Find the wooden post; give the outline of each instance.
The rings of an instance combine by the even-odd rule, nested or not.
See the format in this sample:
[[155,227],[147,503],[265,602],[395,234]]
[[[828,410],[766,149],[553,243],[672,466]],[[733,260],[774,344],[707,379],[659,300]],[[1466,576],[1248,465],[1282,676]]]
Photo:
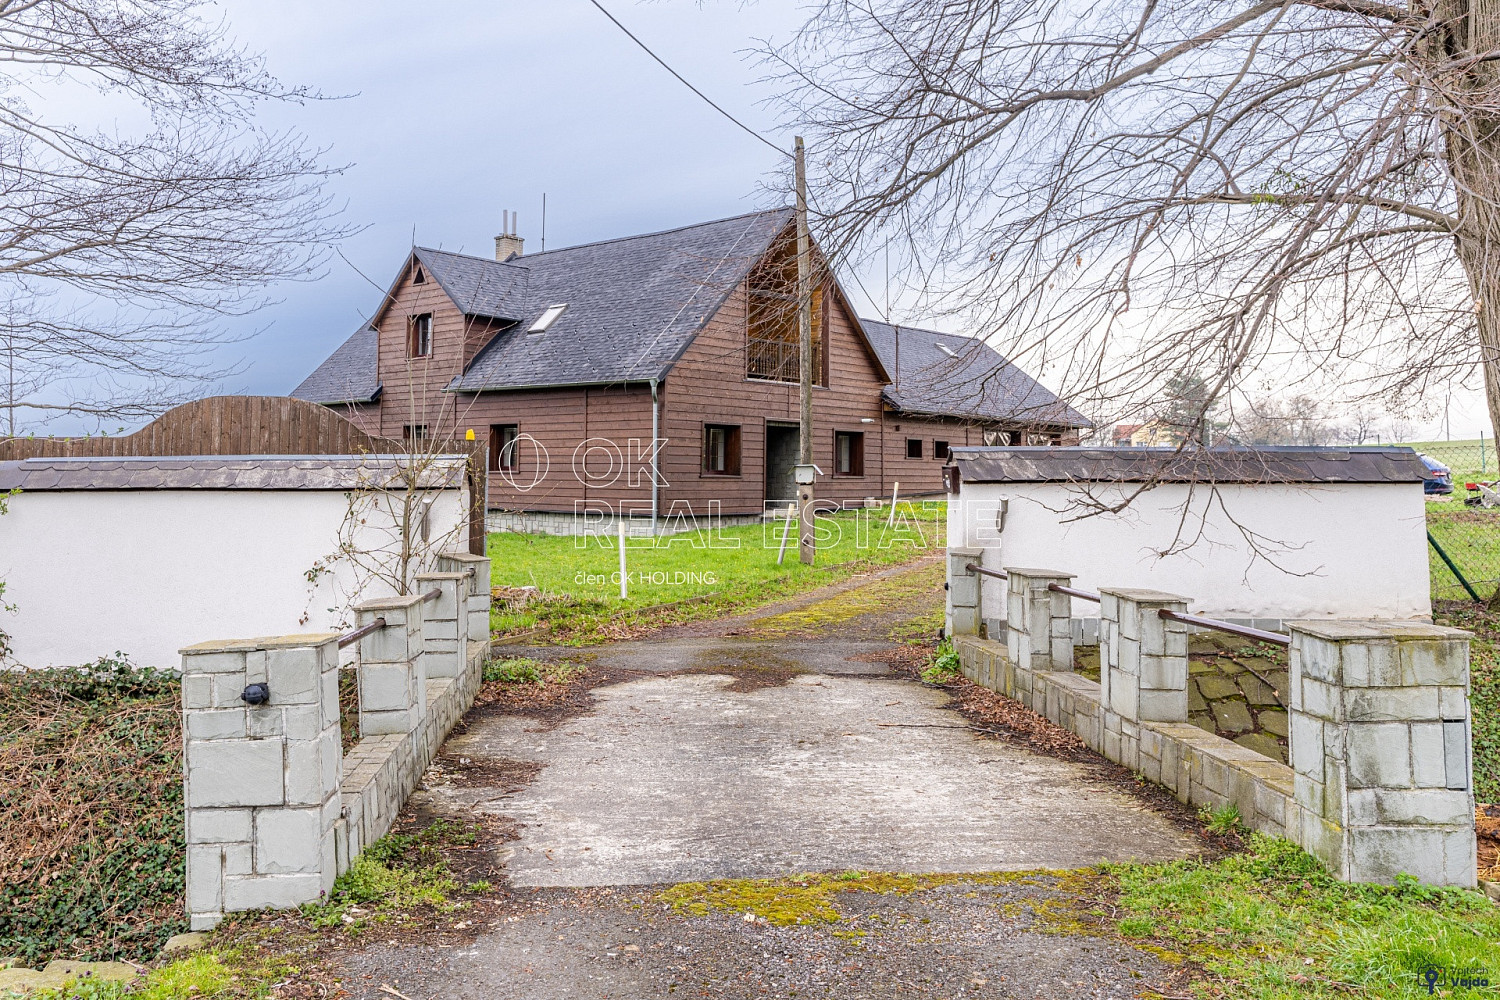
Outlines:
[[[802,136],[795,138],[795,155],[797,266],[797,290],[801,400],[800,413],[800,465],[813,466],[812,416],[813,358],[811,322],[811,270],[804,146]],[[806,483],[798,488],[799,542],[800,562],[811,565],[815,560],[816,548],[814,529],[814,486]]]

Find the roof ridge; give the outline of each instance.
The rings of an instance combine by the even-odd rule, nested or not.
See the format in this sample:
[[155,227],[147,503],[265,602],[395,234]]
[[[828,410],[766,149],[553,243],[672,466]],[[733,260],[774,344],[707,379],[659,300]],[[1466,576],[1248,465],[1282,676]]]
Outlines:
[[781,206],[773,209],[759,210],[722,218],[649,232],[616,237],[526,254],[508,261],[501,262],[489,257],[459,253],[447,250],[418,246],[413,249],[439,253],[497,264],[524,267],[526,262],[542,256],[639,239],[661,236],[754,217],[792,211],[792,206]]
[[860,323],[870,323],[887,327],[898,332],[927,334],[937,336],[950,337],[982,343],[994,349],[983,337],[970,334],[949,332],[934,330],[909,324],[895,323],[883,320],[868,319],[860,316]]

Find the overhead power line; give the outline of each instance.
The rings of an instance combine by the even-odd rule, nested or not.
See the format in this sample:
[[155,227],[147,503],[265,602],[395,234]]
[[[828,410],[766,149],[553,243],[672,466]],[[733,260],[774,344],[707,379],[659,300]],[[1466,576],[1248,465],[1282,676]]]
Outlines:
[[[658,55],[597,0],[589,0],[593,5],[650,57],[698,97],[743,131],[783,156],[793,159],[793,154],[783,149],[727,111],[695,86]],[[889,324],[888,310],[882,310],[879,303],[865,286],[856,269],[844,260],[847,270],[866,297],[873,310],[881,315],[883,320]]]
[[780,147],[741,121],[710,98],[675,70],[623,24],[597,0],[589,1],[638,46],[680,82],[711,107],[745,132],[783,156],[791,157],[790,153]]

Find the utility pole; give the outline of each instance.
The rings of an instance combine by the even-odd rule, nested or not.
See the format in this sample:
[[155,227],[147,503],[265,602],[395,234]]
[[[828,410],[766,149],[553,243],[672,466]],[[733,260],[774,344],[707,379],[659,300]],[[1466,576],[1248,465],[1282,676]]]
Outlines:
[[796,136],[795,142],[796,229],[797,237],[797,299],[800,358],[800,445],[798,485],[799,555],[801,563],[811,565],[815,562],[816,548],[814,513],[812,399],[813,375],[813,353],[811,319],[811,270],[804,144],[802,137]]

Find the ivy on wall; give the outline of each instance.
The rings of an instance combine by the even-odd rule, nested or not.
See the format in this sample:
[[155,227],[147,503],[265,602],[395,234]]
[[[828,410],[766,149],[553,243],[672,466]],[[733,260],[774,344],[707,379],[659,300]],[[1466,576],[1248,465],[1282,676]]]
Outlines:
[[185,848],[182,791],[180,682],[168,672],[135,668],[121,658],[106,658],[85,667],[40,671],[0,671],[0,957],[14,957],[31,966],[58,958],[89,960],[148,959],[168,937],[184,930]]

